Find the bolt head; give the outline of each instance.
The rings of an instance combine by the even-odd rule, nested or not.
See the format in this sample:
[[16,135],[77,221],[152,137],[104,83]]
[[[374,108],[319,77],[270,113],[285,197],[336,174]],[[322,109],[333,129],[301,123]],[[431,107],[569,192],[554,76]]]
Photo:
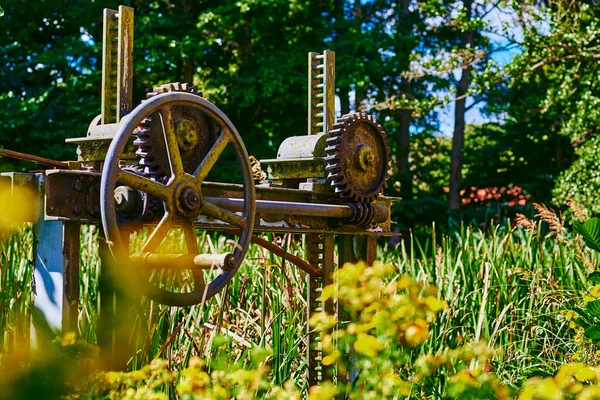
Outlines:
[[197,211],[201,204],[201,197],[200,193],[196,190],[192,188],[186,188],[181,192],[180,199],[180,203],[184,210],[189,211]]
[[375,155],[373,149],[369,145],[365,144],[360,144],[362,145],[357,146],[355,150],[355,158],[357,166],[364,171],[366,171],[370,168],[375,164]]

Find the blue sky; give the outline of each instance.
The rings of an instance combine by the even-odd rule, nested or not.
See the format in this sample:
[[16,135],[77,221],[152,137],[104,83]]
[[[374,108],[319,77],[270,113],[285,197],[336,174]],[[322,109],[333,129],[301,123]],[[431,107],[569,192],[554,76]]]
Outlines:
[[[495,9],[488,14],[485,19],[490,25],[492,31],[497,31],[501,32],[504,24],[508,23],[510,27],[508,34],[518,41],[522,41],[522,34],[515,23],[515,15],[507,10],[501,10]],[[443,136],[453,136],[454,120],[455,102],[451,103],[438,109],[440,117],[440,131]],[[488,116],[481,113],[486,103],[481,103],[468,111],[465,116],[467,124],[481,124],[487,122],[496,122],[502,119],[503,115],[493,116]],[[515,55],[519,54],[520,50],[517,46],[507,50],[497,51],[492,54],[492,59],[501,65],[505,65],[511,62]],[[509,45],[509,40],[505,37],[492,33],[483,33],[489,37],[495,48],[503,48]],[[467,106],[472,103],[473,99],[468,99]],[[458,75],[460,70],[453,72]]]

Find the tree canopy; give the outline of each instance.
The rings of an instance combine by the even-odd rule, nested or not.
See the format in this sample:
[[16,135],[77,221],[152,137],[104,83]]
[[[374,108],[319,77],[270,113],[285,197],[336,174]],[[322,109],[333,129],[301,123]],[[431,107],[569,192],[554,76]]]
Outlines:
[[[203,1],[175,0],[125,0],[121,3],[135,8],[134,102],[139,102],[155,85],[177,81],[189,82],[225,112],[239,129],[250,153],[258,158],[273,157],[283,138],[306,132],[306,53],[328,48],[336,51],[336,79],[339,113],[360,110],[374,114],[388,132],[394,168],[388,192],[403,197],[398,224],[403,229],[445,214],[448,208],[465,211],[471,203],[464,197],[472,188],[519,187],[535,202],[553,201],[560,206],[570,198],[600,213],[596,130],[600,123],[599,32],[600,12],[593,1],[548,0],[544,1],[433,0],[415,1],[275,0]],[[32,8],[17,0],[3,0],[0,10],[0,146],[56,159],[74,159],[74,146],[64,144],[64,138],[82,136],[100,108],[102,8],[118,8],[118,1],[74,3],[66,0],[40,1]],[[3,160],[2,169],[31,169],[32,165]],[[500,54],[509,51],[510,58],[502,63]],[[475,124],[472,114],[480,115]]]

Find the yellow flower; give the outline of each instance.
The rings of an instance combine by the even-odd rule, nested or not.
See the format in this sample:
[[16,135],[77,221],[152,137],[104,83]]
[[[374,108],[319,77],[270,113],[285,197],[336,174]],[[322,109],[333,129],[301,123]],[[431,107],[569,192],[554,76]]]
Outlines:
[[364,333],[359,333],[355,342],[354,347],[357,352],[365,355],[369,357],[375,357],[380,350],[384,347],[382,343],[375,337]]
[[433,296],[428,296],[425,300],[425,302],[428,308],[433,312],[437,312],[441,310],[446,308],[446,304],[445,302],[440,300]]
[[105,374],[105,378],[106,380],[111,386],[116,384],[121,376],[122,374],[118,372],[117,372],[110,371]]
[[405,342],[411,346],[414,346],[424,342],[428,337],[429,334],[428,329],[428,325],[426,321],[422,319],[418,319],[406,329],[405,334]]
[[534,400],[538,399],[551,400],[562,400],[564,397],[559,386],[554,378],[532,378],[526,382],[524,390],[519,395],[518,400]]
[[323,357],[322,362],[323,365],[328,366],[332,365],[335,361],[335,360],[334,356],[330,355],[326,355],[328,356]]
[[314,386],[310,387],[309,391],[308,400],[329,400],[335,397],[339,392],[336,386],[330,382],[326,382],[319,386]]
[[64,346],[70,346],[75,344],[77,336],[75,332],[67,332],[63,337],[61,341],[61,345]]

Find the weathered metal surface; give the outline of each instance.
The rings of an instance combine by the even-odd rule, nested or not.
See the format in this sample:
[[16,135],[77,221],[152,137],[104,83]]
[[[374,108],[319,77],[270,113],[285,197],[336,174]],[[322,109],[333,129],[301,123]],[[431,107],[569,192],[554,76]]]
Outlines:
[[189,270],[200,269],[208,270],[217,269],[224,269],[229,270],[233,265],[233,254],[229,253],[223,254],[160,254],[147,252],[145,253],[137,253],[130,256],[129,260],[134,264],[149,268],[189,269]]
[[[44,316],[51,328],[64,332],[77,331],[78,326],[80,237],[79,224],[71,222],[45,220],[42,212],[34,228],[34,305]],[[39,180],[44,178],[38,175]]]
[[64,283],[65,283],[64,270],[63,237],[64,223],[61,221],[47,221],[42,219],[35,225],[34,234],[35,241],[34,254],[34,305],[42,314],[50,327],[56,330],[62,331]]
[[[164,205],[165,213],[142,247],[142,252],[154,252],[167,234],[174,226],[183,226],[189,254],[195,255],[199,253],[193,224],[200,212],[209,217],[240,227],[240,234],[233,251],[233,260],[227,269],[219,270],[219,274],[200,291],[185,293],[172,292],[143,279],[136,283],[145,295],[161,303],[174,306],[185,306],[197,304],[215,295],[226,285],[241,265],[251,240],[255,217],[255,191],[253,177],[248,155],[240,135],[224,113],[211,103],[201,97],[190,93],[174,92],[156,95],[137,107],[124,119],[109,148],[101,179],[100,207],[103,227],[115,258],[119,262],[125,262],[129,257],[121,237],[122,224],[118,222],[115,204],[114,191],[119,185],[126,185],[160,199]],[[135,130],[146,117],[158,112],[162,121],[171,177],[165,184],[127,170],[121,166],[120,158]],[[185,171],[173,115],[174,107],[187,108],[200,111],[221,128],[221,134],[192,175]],[[234,213],[203,200],[201,186],[222,152],[229,144],[234,150],[243,180],[242,190],[243,208],[241,215]]]
[[321,133],[327,133],[329,129],[334,123],[335,115],[335,52],[326,50],[321,54],[313,52],[308,53],[308,80],[309,84],[308,91],[308,134],[311,135]]
[[46,219],[55,219],[77,221],[83,223],[100,223],[100,205],[99,201],[100,191],[100,178],[99,173],[84,171],[73,171],[57,170],[55,171],[46,171],[46,178],[44,179],[45,207]]
[[109,124],[117,122],[117,79],[118,57],[118,19],[116,10],[104,9],[103,22],[103,43],[102,66],[102,82],[101,105],[102,124]]
[[381,126],[372,116],[361,113],[346,114],[338,120],[329,132],[328,145],[326,149],[328,177],[336,193],[348,201],[371,202],[382,190],[388,176],[389,164],[389,149],[387,144],[386,135]]
[[[393,198],[381,197],[374,202],[375,221],[382,221],[366,229],[355,225],[344,225],[334,218],[323,218],[323,213],[327,210],[332,210],[334,216],[343,217],[347,216],[349,206],[345,205],[333,194],[317,194],[306,191],[256,186],[257,206],[255,227],[257,231],[271,232],[320,233],[325,232],[336,233],[362,233],[366,235],[392,235],[388,217]],[[99,223],[99,204],[98,191],[100,180],[100,174],[96,172],[59,170],[49,171],[45,182],[47,213],[49,218],[71,220],[94,224]],[[217,205],[226,205],[233,211],[238,211],[243,192],[241,185],[204,182],[202,186],[202,197],[211,199]],[[199,218],[196,222],[197,229],[224,229],[223,223],[206,218]],[[314,216],[302,216],[303,210]],[[279,209],[268,209],[271,205]]]
[[[320,297],[325,286],[332,284],[332,276],[334,268],[334,239],[333,235],[327,234],[323,235],[315,234],[308,234],[306,237],[307,257],[312,268],[321,269],[323,273],[323,277],[308,276],[307,317],[307,321],[314,313],[325,311],[330,315],[334,315],[334,301],[333,297],[324,302]],[[323,356],[322,335],[316,332],[308,324],[307,329],[307,352],[308,380],[309,386],[314,386],[331,377],[330,371],[326,371],[322,363]]]
[[[192,175],[218,139],[217,127],[200,110],[184,106],[174,106],[170,108],[168,117],[172,124],[179,149],[184,171]],[[164,131],[165,121],[159,111],[145,118],[134,131],[135,140],[133,142],[137,149],[136,154],[138,158],[138,169],[144,176],[166,181],[171,174],[171,168],[169,162],[169,155],[166,147]],[[186,83],[174,82],[154,88],[152,92],[146,94],[148,100],[160,94],[179,92],[196,94],[193,87]]]
[[34,163],[41,165],[48,166],[55,168],[68,169],[68,164],[62,162],[49,159],[28,154],[0,148],[0,155],[5,157],[22,160]]
[[[325,159],[321,157],[315,157],[313,158],[298,158],[274,160],[261,160],[261,163],[268,165],[267,171],[269,181],[284,180],[292,182],[292,188],[297,188],[308,179],[315,178],[319,178],[326,179],[327,176]],[[328,190],[331,191],[333,190],[329,185]],[[299,180],[297,183],[290,180]],[[276,187],[276,184],[271,185]]]
[[62,323],[62,328],[63,332],[78,332],[79,302],[79,277],[80,255],[80,225],[75,222],[64,222],[62,251],[63,255],[63,277],[64,281],[63,290]]
[[301,158],[324,157],[327,144],[327,135],[323,133],[307,136],[295,136],[285,139],[281,144],[278,150],[277,157],[279,159]]
[[259,245],[274,254],[280,257],[285,261],[291,262],[305,272],[310,276],[321,277],[323,274],[321,270],[313,268],[310,264],[298,257],[288,253],[282,248],[262,238],[252,235],[252,242]]
[[117,84],[116,91],[117,98],[116,113],[116,122],[120,121],[122,117],[132,110],[133,106],[132,96],[133,86],[133,57],[134,23],[134,9],[126,6],[119,6],[118,13],[118,37],[117,68]]

